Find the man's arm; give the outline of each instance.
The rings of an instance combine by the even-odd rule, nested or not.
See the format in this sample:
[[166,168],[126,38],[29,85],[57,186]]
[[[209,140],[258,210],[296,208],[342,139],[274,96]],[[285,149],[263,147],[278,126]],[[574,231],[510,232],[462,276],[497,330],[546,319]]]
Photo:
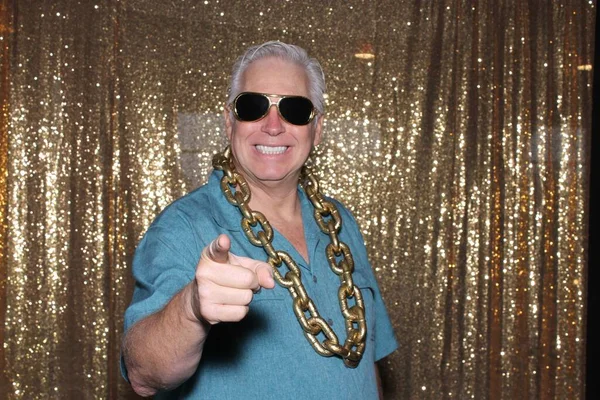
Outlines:
[[122,352],[128,373],[128,377],[135,392],[142,396],[151,396],[161,389],[168,389],[178,386],[193,374],[200,360],[204,343],[211,325],[200,321],[188,311],[191,307],[194,286],[194,282],[190,282],[183,290],[176,294],[162,310],[143,319],[131,327],[124,339]]
[[135,392],[143,396],[150,396],[162,389],[172,389],[188,379],[196,370],[201,358],[204,344],[212,325],[225,321],[232,322],[241,320],[248,312],[248,305],[252,299],[253,294],[259,287],[274,288],[274,283],[269,264],[243,257],[239,257],[229,253],[230,241],[226,235],[221,235],[203,250],[196,271],[195,278],[170,300],[162,310],[143,319],[131,327],[124,338],[122,352],[131,385]]

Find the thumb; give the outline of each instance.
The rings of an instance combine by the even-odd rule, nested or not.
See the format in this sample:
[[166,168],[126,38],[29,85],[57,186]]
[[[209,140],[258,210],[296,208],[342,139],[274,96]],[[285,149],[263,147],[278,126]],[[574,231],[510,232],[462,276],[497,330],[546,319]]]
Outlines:
[[229,260],[229,252],[231,245],[230,240],[226,234],[220,234],[217,238],[212,241],[203,251],[203,257],[215,262],[220,263],[227,263]]
[[273,276],[273,270],[270,264],[264,264],[260,265],[256,268],[256,272],[259,282],[260,286],[266,288],[271,289],[275,287],[275,282]]
[[270,289],[274,288],[275,284],[273,276],[273,269],[270,264],[265,262],[246,257],[238,256],[234,254],[231,254],[231,262],[235,264],[250,270],[254,272],[258,279],[258,286],[263,287]]

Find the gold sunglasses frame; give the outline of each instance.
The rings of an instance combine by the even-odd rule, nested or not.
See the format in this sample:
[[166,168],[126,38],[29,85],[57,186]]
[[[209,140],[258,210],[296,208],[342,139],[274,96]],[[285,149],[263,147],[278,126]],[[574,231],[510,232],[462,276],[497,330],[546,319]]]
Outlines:
[[[296,95],[289,95],[269,94],[257,92],[241,92],[235,97],[230,106],[236,119],[241,122],[256,122],[261,120],[266,117],[270,109],[275,104],[279,117],[288,123],[295,126],[304,126],[310,124],[310,123],[318,113],[314,105],[310,99],[304,96]],[[242,120],[239,116],[237,112],[236,103],[239,97],[246,94],[250,94],[262,96],[268,99],[270,103],[266,111],[261,117],[257,119],[252,121],[248,121]],[[295,124],[291,122],[282,115],[279,108],[279,103],[286,98],[302,98],[308,100],[312,107],[310,115],[307,122],[301,125]],[[273,98],[278,98],[278,101],[273,101],[272,97]]]

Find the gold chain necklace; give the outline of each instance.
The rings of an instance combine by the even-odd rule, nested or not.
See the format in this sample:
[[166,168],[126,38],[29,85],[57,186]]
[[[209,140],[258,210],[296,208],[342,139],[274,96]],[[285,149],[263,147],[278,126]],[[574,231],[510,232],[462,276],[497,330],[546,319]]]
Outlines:
[[[293,300],[293,309],[306,337],[317,353],[323,356],[337,355],[343,359],[346,366],[352,368],[357,367],[364,353],[367,329],[363,299],[359,288],[354,285],[352,275],[354,264],[350,248],[337,237],[342,223],[337,207],[321,195],[317,179],[306,166],[302,169],[301,184],[307,196],[314,207],[314,217],[319,228],[331,238],[325,250],[330,268],[340,279],[338,297],[342,314],[345,320],[347,337],[344,344],[340,345],[337,335],[326,321],[320,316],[314,303],[307,293],[301,280],[301,271],[296,263],[287,252],[275,250],[272,245],[273,229],[262,213],[250,209],[248,205],[251,195],[247,182],[236,170],[232,160],[231,150],[228,146],[222,153],[216,154],[213,158],[213,168],[223,171],[221,188],[227,200],[242,212],[241,226],[250,243],[264,249],[268,256],[267,262],[272,266],[275,280],[283,287],[287,288]],[[284,263],[288,270],[283,277],[278,268]],[[252,227],[256,227],[258,222],[261,229],[255,234]],[[317,336],[322,332],[325,338],[322,343]],[[348,305],[349,298],[354,298],[356,304]]]

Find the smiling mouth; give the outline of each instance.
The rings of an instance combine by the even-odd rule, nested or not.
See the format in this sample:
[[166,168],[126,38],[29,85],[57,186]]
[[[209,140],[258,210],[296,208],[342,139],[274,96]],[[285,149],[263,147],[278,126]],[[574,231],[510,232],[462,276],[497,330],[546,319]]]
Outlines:
[[287,150],[288,146],[271,146],[259,145],[255,145],[255,147],[259,153],[263,154],[272,155],[282,154]]

